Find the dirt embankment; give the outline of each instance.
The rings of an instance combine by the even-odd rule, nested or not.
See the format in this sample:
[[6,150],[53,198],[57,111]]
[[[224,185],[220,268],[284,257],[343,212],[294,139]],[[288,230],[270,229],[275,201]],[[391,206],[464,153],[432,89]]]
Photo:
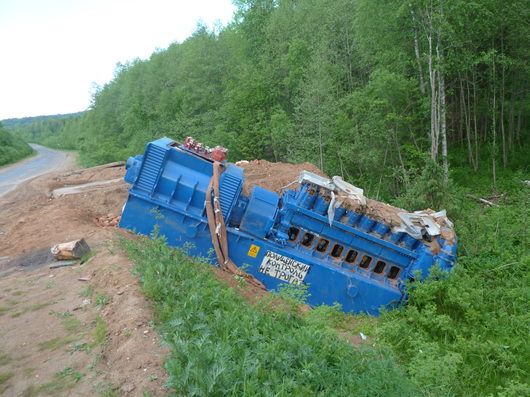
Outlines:
[[[122,396],[167,395],[167,390],[162,387],[166,376],[162,368],[167,349],[162,347],[152,323],[153,316],[150,304],[141,294],[137,278],[130,273],[134,266],[116,245],[118,229],[98,226],[96,219],[111,219],[119,215],[126,199],[128,186],[122,180],[124,173],[124,167],[97,167],[84,170],[64,170],[29,180],[0,199],[0,380],[0,395],[7,396],[92,396],[112,391]],[[81,237],[85,238],[95,254],[86,264],[50,269],[48,265],[52,259],[48,249],[56,243],[70,241]],[[52,192],[56,189],[89,184],[86,190],[53,198]],[[111,183],[99,184],[92,182],[117,180]]]
[[266,160],[255,160],[248,162],[241,162],[235,163],[244,169],[244,180],[243,192],[246,196],[250,195],[254,186],[259,186],[263,188],[274,192],[280,194],[283,188],[294,189],[298,187],[298,179],[301,172],[305,170],[316,174],[320,176],[327,177],[319,168],[310,163],[292,164],[277,162],[279,163],[273,163]]

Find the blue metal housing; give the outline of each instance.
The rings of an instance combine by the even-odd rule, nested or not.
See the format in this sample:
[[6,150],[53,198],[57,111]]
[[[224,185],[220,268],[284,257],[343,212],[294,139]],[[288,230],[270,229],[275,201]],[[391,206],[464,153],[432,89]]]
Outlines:
[[[408,279],[417,277],[419,271],[423,280],[436,263],[444,270],[452,270],[456,253],[456,242],[446,241],[439,236],[435,236],[440,248],[437,253],[432,253],[428,244],[405,233],[393,233],[388,225],[341,207],[337,208],[331,224],[327,216],[329,204],[324,195],[319,193],[319,187],[303,184],[298,189],[284,191],[281,196],[256,186],[249,197],[242,195],[244,177],[242,168],[226,163],[220,178],[220,203],[227,230],[230,258],[259,280],[271,291],[283,283],[307,284],[310,295],[308,302],[311,306],[339,303],[345,312],[378,314],[382,308],[392,309],[406,297],[405,283]],[[132,184],[119,226],[148,236],[158,224],[160,232],[171,246],[187,246],[190,256],[205,257],[211,264],[216,264],[205,207],[206,193],[213,171],[212,161],[187,150],[166,137],[147,144],[144,155],[128,159],[125,181]]]

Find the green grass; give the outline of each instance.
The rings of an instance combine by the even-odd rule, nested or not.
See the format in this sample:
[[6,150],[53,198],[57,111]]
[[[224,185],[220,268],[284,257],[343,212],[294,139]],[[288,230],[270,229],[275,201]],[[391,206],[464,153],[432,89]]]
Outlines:
[[194,396],[213,395],[254,396],[322,395],[395,396],[412,396],[418,393],[386,351],[363,347],[355,348],[339,337],[327,322],[327,315],[315,316],[309,321],[293,312],[291,302],[287,301],[286,310],[273,311],[266,305],[251,306],[216,278],[210,265],[190,259],[181,251],[168,248],[162,240],[143,239],[139,242],[124,240],[123,244],[128,254],[136,263],[146,294],[153,299],[157,320],[163,337],[172,350],[165,365],[169,376],[167,384],[184,395]]
[[79,296],[84,297],[89,297],[93,296],[94,292],[93,286],[89,285],[87,287],[83,289],[79,292]]
[[9,309],[10,311],[10,308],[9,307],[1,306],[0,307],[0,316],[4,315]]
[[96,347],[102,344],[106,340],[108,331],[106,324],[99,314],[97,314],[95,320],[94,319],[95,327],[95,328],[93,332],[93,339],[89,346],[92,348]]
[[72,355],[77,352],[84,351],[88,353],[92,352],[90,346],[86,343],[82,342],[80,343],[75,343],[70,350],[69,353]]
[[26,313],[36,311],[46,307],[54,304],[56,302],[49,302],[45,303],[37,304],[29,306],[28,306],[24,308],[20,311],[11,315],[11,318],[16,318]]
[[83,264],[87,263],[90,260],[99,252],[96,250],[91,250],[85,254],[80,260],[80,263]]
[[61,322],[63,326],[67,332],[73,333],[78,331],[81,325],[81,321],[78,319],[74,317],[67,317],[69,318],[64,318]]
[[97,309],[100,310],[106,306],[110,301],[110,299],[106,296],[103,294],[99,294],[95,299],[95,304]]
[[14,372],[0,372],[0,394],[4,392],[9,387],[9,383],[8,382],[14,374],[12,373]]
[[2,366],[8,364],[12,359],[9,355],[0,352],[0,366]]
[[40,395],[45,395],[56,396],[72,388],[87,375],[86,374],[76,371],[71,367],[66,367],[55,374],[52,381],[43,384],[38,387],[31,385],[27,387],[23,394],[26,397],[32,397]]
[[60,337],[56,337],[46,341],[38,344],[39,348],[40,351],[49,350],[55,350],[59,348],[75,341],[79,339],[71,337],[64,338]]
[[469,171],[454,169],[455,177],[461,183],[454,190],[447,203],[459,239],[458,266],[450,276],[412,286],[408,305],[404,309],[384,314],[376,324],[377,341],[394,352],[409,375],[425,395],[482,395],[529,396],[530,346],[528,339],[530,328],[528,305],[530,301],[529,200],[529,189],[520,183],[523,174],[500,170],[496,191],[503,194],[498,207],[487,207],[467,197],[467,192],[483,198],[493,194],[489,176],[485,171],[469,178]]
[[119,397],[120,395],[118,391],[120,387],[118,387],[112,383],[104,383],[106,382],[99,384],[96,386],[96,390],[99,396],[102,397]]
[[13,373],[11,372],[4,372],[0,373],[0,385],[2,385],[6,383],[13,375]]
[[86,374],[76,371],[71,367],[65,367],[65,368],[57,373],[57,377],[64,378],[69,377],[76,383],[77,383],[86,376]]

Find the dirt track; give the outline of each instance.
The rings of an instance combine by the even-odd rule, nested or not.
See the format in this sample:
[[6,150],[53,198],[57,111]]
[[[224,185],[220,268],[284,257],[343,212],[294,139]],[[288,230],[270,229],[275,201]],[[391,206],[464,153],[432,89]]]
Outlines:
[[[38,395],[91,396],[113,389],[119,396],[143,396],[145,391],[157,395],[166,395],[167,391],[162,386],[166,375],[162,368],[166,350],[159,345],[159,339],[152,325],[152,312],[148,303],[140,292],[140,286],[131,272],[133,265],[116,245],[118,229],[96,225],[96,218],[120,214],[127,195],[127,185],[123,182],[92,186],[92,191],[51,198],[53,189],[99,181],[123,178],[124,167],[113,168],[98,167],[87,170],[62,170],[23,182],[19,187],[0,198],[0,303],[0,396],[34,396]],[[50,261],[49,248],[56,243],[81,238],[85,238],[96,254],[90,261],[83,265],[50,269],[47,265]],[[89,281],[79,281],[82,276]]]

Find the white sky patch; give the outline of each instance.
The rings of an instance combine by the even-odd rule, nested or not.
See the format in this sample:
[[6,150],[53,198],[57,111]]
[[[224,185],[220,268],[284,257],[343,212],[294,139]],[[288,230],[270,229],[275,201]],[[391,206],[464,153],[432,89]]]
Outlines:
[[146,59],[157,49],[167,48],[173,41],[181,42],[191,35],[199,22],[211,26],[218,24],[226,25],[232,18],[235,9],[230,0],[75,0],[0,0],[0,119],[74,112],[85,110],[89,106],[94,84],[102,85],[112,79],[116,64],[137,58]]

